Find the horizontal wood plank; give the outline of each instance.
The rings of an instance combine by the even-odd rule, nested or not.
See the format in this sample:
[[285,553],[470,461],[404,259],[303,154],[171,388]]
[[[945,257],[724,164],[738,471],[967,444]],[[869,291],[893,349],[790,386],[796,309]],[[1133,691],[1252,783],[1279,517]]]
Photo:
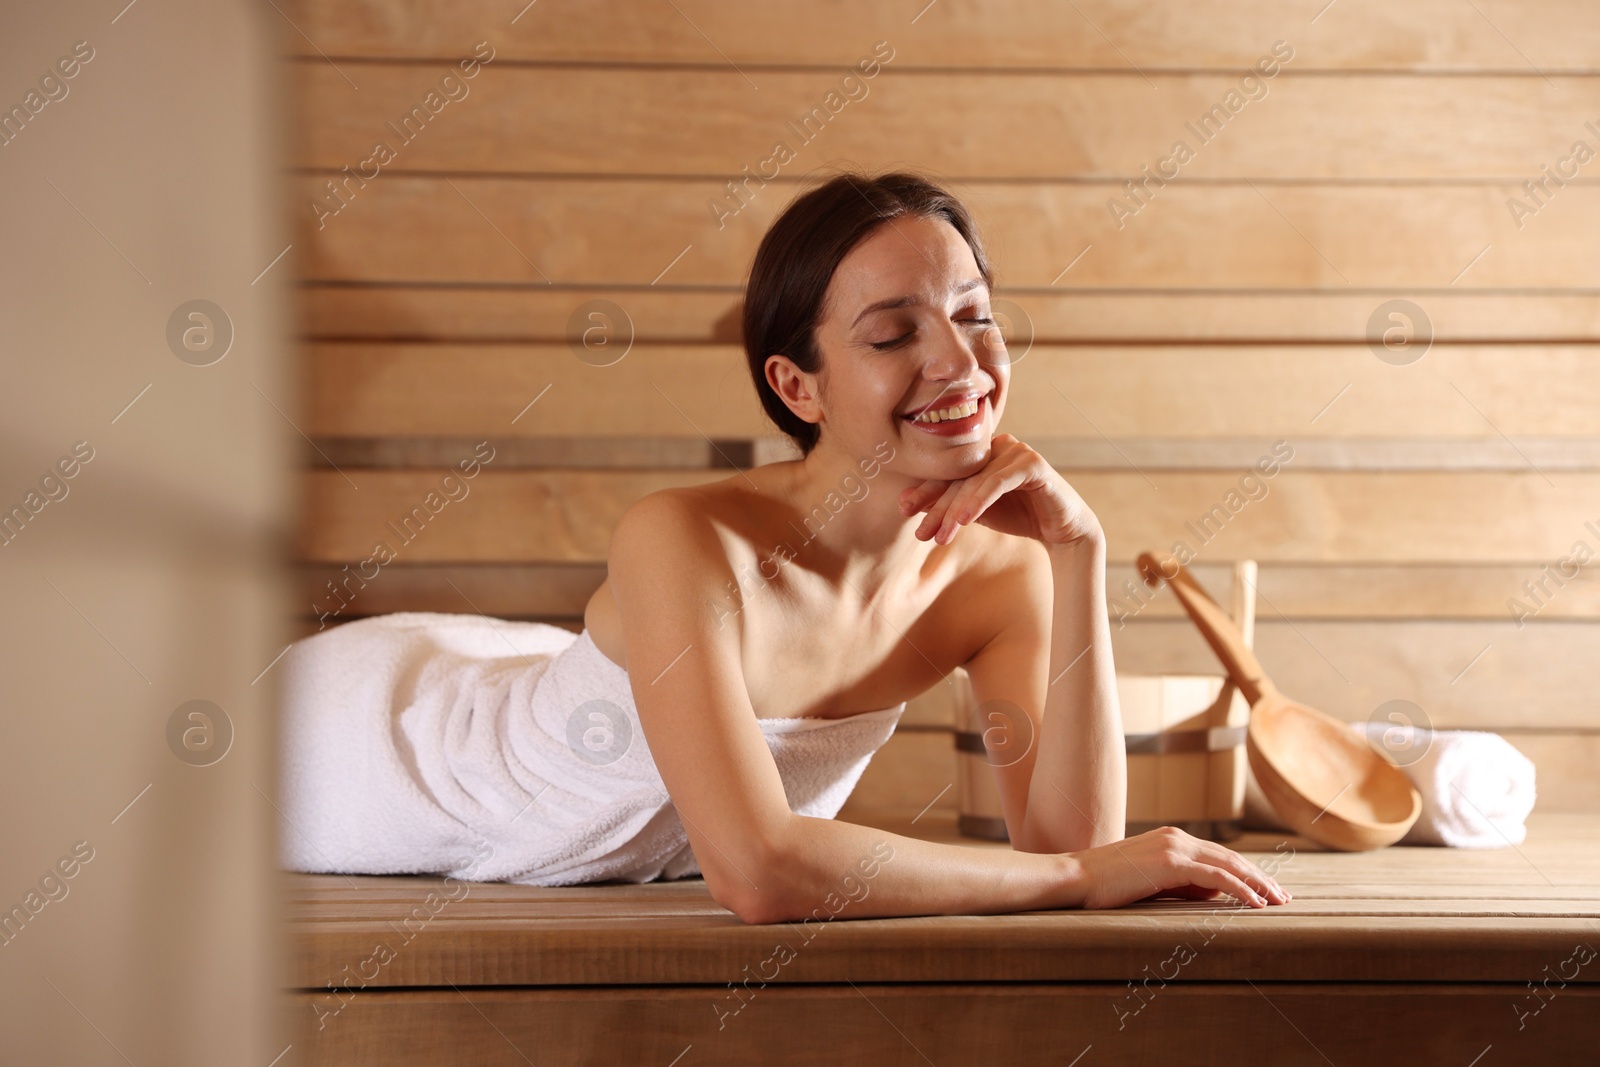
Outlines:
[[[598,299],[618,300],[617,289],[549,286],[537,280],[526,285],[486,286],[469,283],[438,286],[382,283],[305,282],[300,289],[298,306],[300,331],[309,340],[343,340],[567,342],[575,309]],[[738,342],[741,333],[736,319],[743,292],[732,287],[691,290],[677,287],[641,285],[627,288],[620,301],[627,305],[634,337],[640,342]],[[1596,335],[1600,337],[1600,297],[1595,298]]]
[[[1559,886],[1551,893],[1522,895],[1522,886],[1514,887],[1514,896],[1501,887],[1495,895],[1478,893],[1456,894],[1449,888],[1413,882],[1407,889],[1426,887],[1426,894],[1410,901],[1397,900],[1396,891],[1380,892],[1374,887],[1366,893],[1347,892],[1325,897],[1307,891],[1296,895],[1302,916],[1409,916],[1468,917],[1582,917],[1600,906],[1600,899],[1591,893]],[[305,922],[347,922],[354,918],[391,919],[398,924],[417,903],[414,897],[368,900],[345,893],[346,900],[328,901],[302,895],[305,902],[296,904],[296,918]],[[576,903],[563,906],[563,917],[619,919],[679,914],[683,911],[618,902],[591,907]],[[470,912],[457,918],[460,924],[529,919],[526,898],[511,898],[499,903],[476,899]],[[718,907],[710,902],[691,914],[717,915]]]
[[[300,1064],[338,1067],[369,1062],[418,1067],[454,1060],[490,1067],[523,1067],[534,1062],[685,1063],[769,1063],[779,1047],[785,1063],[836,1064],[845,1048],[855,1062],[890,1065],[938,1063],[943,1067],[984,1067],[997,1062],[1061,1063],[1113,1049],[1119,1062],[1205,1065],[1245,1058],[1273,1064],[1402,1062],[1420,1067],[1460,1067],[1497,1045],[1539,1063],[1576,1063],[1593,1047],[1592,1013],[1600,1010],[1600,990],[1568,985],[1557,998],[1526,1002],[1547,1004],[1521,1033],[1509,1005],[1523,1005],[1527,984],[1228,983],[1192,988],[1152,980],[1135,994],[1132,983],[878,984],[859,982],[812,987],[775,987],[734,976],[737,992],[671,987],[569,990],[363,991],[345,1002],[310,992],[289,995]],[[749,955],[751,969],[774,956],[771,945]],[[1154,969],[1174,956],[1171,945],[1149,957]]]
[[1532,761],[1537,768],[1538,812],[1580,812],[1600,814],[1600,778],[1593,769],[1600,764],[1600,737],[1593,732],[1577,734],[1526,732],[1506,734],[1507,740]]
[[[303,440],[302,466],[346,469],[432,467],[448,466],[482,444],[493,449],[496,468],[663,468],[668,469],[743,468],[773,461],[767,452],[790,442],[764,438],[717,439],[666,435],[601,437],[581,436],[486,436],[320,436]],[[1559,439],[1558,448],[1574,459],[1589,459],[1584,447]],[[1478,442],[1484,449],[1499,452],[1490,442]],[[1600,461],[1584,465],[1600,467]]]
[[[1445,729],[1600,730],[1600,710],[1588,694],[1589,651],[1600,641],[1600,626],[1592,622],[1530,622],[1519,629],[1514,622],[1390,621],[1377,622],[1293,621],[1279,618],[1268,603],[1259,604],[1255,651],[1283,692],[1347,722],[1386,721],[1378,710],[1390,700],[1405,700],[1417,706],[1418,724]],[[1117,670],[1127,674],[1222,674],[1220,663],[1189,621],[1173,619],[1132,622],[1112,633]]]
[[[1271,603],[1270,615],[1296,620],[1474,620],[1503,623],[1514,619],[1508,600],[1530,597],[1523,583],[1544,580],[1551,593],[1536,614],[1537,621],[1600,620],[1600,579],[1587,569],[1557,586],[1533,565],[1268,564],[1260,568],[1256,582],[1261,604]],[[529,619],[580,618],[588,598],[605,578],[604,563],[556,564],[417,564],[396,562],[381,569],[383,577],[362,588],[352,583],[350,606],[341,619],[400,611],[481,611],[493,617]],[[1107,591],[1112,623],[1187,618],[1174,595],[1143,586],[1131,561],[1113,560],[1108,568]],[[297,570],[297,602],[334,604],[327,584],[348,576],[347,564],[304,564]],[[1231,564],[1200,562],[1189,569],[1199,582],[1223,600],[1231,586]]]
[[[1584,236],[1600,229],[1600,188],[1568,187],[1521,226],[1506,206],[1516,184],[1468,185],[1265,185],[1176,182],[1161,190],[1135,215],[1118,219],[1106,205],[1122,191],[1119,183],[949,182],[945,184],[966,200],[977,218],[1001,288],[1300,291],[1375,289],[1361,326],[1384,299],[1406,295],[1426,307],[1428,290],[1485,289],[1592,291],[1600,287],[1600,265]],[[290,182],[300,226],[301,277],[315,281],[556,284],[571,286],[742,285],[760,237],[801,186],[788,178],[771,183],[731,219],[712,209],[725,190],[718,180],[644,178],[601,181],[567,178],[440,177],[384,173],[360,187],[350,178],[341,210],[328,216],[327,175],[300,175]]]
[[310,471],[301,475],[307,503],[299,554],[305,561],[328,562],[371,558],[376,543],[387,544],[394,557],[411,562],[602,562],[611,532],[624,510],[640,497],[663,488],[719,480],[717,472],[496,472],[480,469],[472,479],[455,469],[427,471]]
[[[1600,780],[1592,771],[1600,760],[1600,725],[1585,708],[1528,707],[1525,698],[1509,707],[1491,704],[1509,687],[1501,686],[1484,713],[1499,716],[1498,721],[1436,724],[1436,729],[1485,729],[1499,734],[1534,763],[1537,794],[1535,816],[1553,813],[1583,813],[1600,816]],[[916,705],[909,708],[894,736],[877,752],[837,817],[853,822],[887,808],[903,809],[914,815],[924,810],[958,812],[961,801],[957,789],[959,759],[951,735],[929,724],[910,723]],[[1300,689],[1301,681],[1291,663],[1272,666],[1273,675],[1296,697],[1316,704],[1317,693]],[[1591,725],[1576,730],[1557,726],[1519,725],[1521,720],[1542,720],[1549,709],[1557,715],[1590,715]]]
[[[538,281],[518,286],[306,283],[299,292],[300,331],[311,340],[566,342],[572,312],[582,304],[604,297],[627,308],[637,342],[738,342],[742,289],[736,286],[700,289],[636,286],[613,289],[549,287]],[[999,294],[1025,308],[1038,342],[1102,344],[1110,342],[1309,342],[1364,343],[1369,320],[1380,298],[1371,293],[1219,292],[1066,291],[1002,289]],[[1503,341],[1552,343],[1600,339],[1600,294],[1433,290],[1415,296],[1426,304],[1436,345]]]
[[[299,166],[335,170],[373,155],[375,141],[387,143],[395,158],[377,161],[385,170],[540,174],[773,176],[786,167],[805,169],[839,158],[877,171],[909,159],[937,175],[983,179],[1139,178],[1143,170],[1185,178],[1404,179],[1541,178],[1539,165],[1568,154],[1600,110],[1600,81],[1526,70],[1521,77],[1367,75],[1359,77],[1296,71],[1292,60],[1272,79],[1238,74],[965,72],[900,69],[891,44],[881,54],[894,57],[871,79],[838,71],[761,71],[759,81],[727,64],[695,70],[597,66],[528,67],[490,63],[446,97],[438,89],[450,66],[363,63],[356,77],[319,61],[295,66],[304,121],[294,159]],[[1473,137],[1460,137],[1458,115],[1474,115]],[[856,59],[873,59],[872,38],[865,38]],[[431,90],[438,106],[420,104]]]
[[[1222,902],[1146,901],[1111,911],[834,921],[786,966],[774,984],[894,981],[1114,981],[1137,978],[1157,948],[1164,959],[1177,935],[1216,930],[1178,983],[1226,980],[1244,973],[1270,981],[1525,981],[1547,963],[1559,962],[1596,919],[1594,816],[1535,816],[1521,849],[1463,850],[1395,847],[1368,853],[1325,854],[1294,835],[1250,834],[1234,842],[1238,852],[1275,868],[1277,878],[1298,895],[1289,904],[1259,911],[1229,907]],[[469,882],[409,934],[395,930],[441,884],[437,878],[414,878],[410,900],[394,898],[398,879],[322,879],[310,884],[301,876],[290,924],[298,944],[292,985],[320,992],[330,982],[349,984],[358,1001],[365,991],[408,986],[720,983],[738,978],[741,965],[770,953],[773,933],[797,926],[749,927],[725,911],[710,912],[703,881],[578,887],[559,890],[498,885],[485,897]],[[1315,885],[1408,883],[1435,881],[1434,904],[1399,890],[1386,898],[1317,899]],[[953,814],[934,810],[913,824],[897,818],[878,822],[881,828],[926,840],[952,840],[976,849],[1009,847],[953,837]],[[1505,914],[1522,885],[1588,887],[1568,895],[1565,914]],[[374,937],[399,940],[392,958],[363,981],[344,974],[374,953]],[[340,883],[345,915],[318,906],[309,886]],[[1450,884],[1503,884],[1502,898],[1451,898]],[[365,884],[384,890],[367,904],[347,892]],[[605,914],[592,906],[605,900],[630,905]],[[518,898],[525,907],[508,913],[503,905]],[[471,919],[481,904],[495,914]]]
[[[1347,439],[1321,449],[1324,457],[1360,452],[1363,438],[1489,438],[1477,453],[1523,469],[1546,458],[1518,451],[1500,435],[1600,439],[1600,409],[1586,394],[1600,364],[1599,346],[1437,346],[1406,367],[1383,362],[1368,346],[1100,347],[1028,343],[1024,333],[1012,333],[1012,381],[999,427],[1026,440],[1081,438],[1103,451],[1102,461],[1161,468],[1175,449],[1126,443],[1160,428],[1160,439],[1195,438],[1194,450],[1205,451],[1207,441],[1261,437],[1255,453],[1230,452],[1230,465],[1249,466],[1273,440]],[[742,347],[633,344],[614,353],[566,344],[315,343],[307,348],[310,404],[306,432],[314,436],[681,437],[696,440],[772,436],[776,430],[761,410]],[[1453,467],[1451,442],[1439,442],[1426,462]],[[1084,456],[1082,449],[1048,457],[1062,466]]]
[[674,5],[640,7],[625,0],[544,0],[525,10],[488,0],[295,0],[284,5],[304,34],[288,36],[287,46],[310,62],[328,57],[448,59],[480,39],[492,40],[499,62],[853,66],[865,45],[884,38],[894,43],[897,64],[960,69],[1029,67],[1143,72],[1246,67],[1279,37],[1297,45],[1295,64],[1304,69],[1529,72],[1533,63],[1547,73],[1595,70],[1595,55],[1584,44],[1600,34],[1600,16],[1582,0],[1476,0],[1474,5],[1428,0],[1396,5],[1378,0],[1341,0],[1336,17],[1292,9],[1271,0],[1205,0],[1185,6],[1183,18],[1159,0],[1083,0],[1064,6],[1005,0],[967,6],[947,2],[934,7],[844,0],[777,0],[755,5],[706,0],[680,0]]
[[[1129,559],[1145,549],[1183,544],[1203,560],[1253,558],[1266,562],[1465,563],[1530,563],[1533,571],[1567,555],[1597,517],[1593,502],[1600,497],[1600,474],[1577,472],[1488,472],[1296,472],[1290,466],[1244,487],[1235,472],[1158,472],[1155,480],[1136,472],[1072,472],[1072,482],[1106,528],[1112,559]],[[468,480],[449,470],[304,471],[301,475],[307,510],[297,554],[305,563],[365,560],[382,540],[397,559],[410,563],[594,563],[604,560],[611,530],[624,510],[649,491],[740,476],[714,471],[494,471],[491,464]]]
[[[739,469],[800,458],[798,447],[785,437],[588,436],[320,436],[303,440],[301,466],[344,469],[440,467],[486,443],[495,450],[495,468],[586,468]],[[1293,444],[1295,470],[1378,471],[1591,471],[1600,469],[1600,437],[1422,437],[1414,438],[1348,437],[1302,437]],[[1029,435],[1026,442],[1052,465],[1064,470],[1245,471],[1275,447],[1272,438],[1048,437]]]

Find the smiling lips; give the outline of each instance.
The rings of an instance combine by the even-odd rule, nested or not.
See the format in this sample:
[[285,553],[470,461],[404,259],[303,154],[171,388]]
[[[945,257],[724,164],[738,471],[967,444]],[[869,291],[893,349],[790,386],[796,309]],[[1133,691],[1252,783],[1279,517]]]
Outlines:
[[929,422],[949,421],[969,416],[976,413],[980,400],[972,400],[955,406],[938,409],[925,409],[914,417],[914,421]]
[[989,394],[985,393],[970,397],[956,404],[937,408],[925,407],[913,413],[902,416],[907,422],[921,430],[940,435],[957,435],[975,429],[981,422]]

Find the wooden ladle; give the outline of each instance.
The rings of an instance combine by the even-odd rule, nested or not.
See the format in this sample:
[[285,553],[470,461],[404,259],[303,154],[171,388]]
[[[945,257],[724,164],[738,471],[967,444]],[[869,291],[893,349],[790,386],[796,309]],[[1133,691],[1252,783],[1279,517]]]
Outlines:
[[1137,560],[1140,572],[1152,587],[1165,579],[1226,669],[1231,680],[1251,705],[1247,737],[1248,762],[1264,794],[1289,828],[1328,847],[1346,851],[1370,850],[1392,844],[1404,836],[1421,813],[1421,797],[1403,771],[1342,722],[1323,712],[1287,699],[1268,677],[1230,618],[1171,554],[1142,553]]

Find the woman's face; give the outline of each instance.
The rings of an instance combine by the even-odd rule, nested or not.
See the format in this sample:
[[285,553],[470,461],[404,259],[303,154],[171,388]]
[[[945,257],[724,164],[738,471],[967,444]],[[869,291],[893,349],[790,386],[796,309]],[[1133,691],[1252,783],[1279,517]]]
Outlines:
[[816,334],[821,360],[810,417],[821,422],[823,441],[853,456],[869,455],[885,440],[895,449],[894,468],[918,477],[952,480],[975,472],[987,461],[1009,382],[1009,362],[1000,333],[990,317],[990,296],[968,244],[943,218],[901,217],[879,226],[841,261],[829,284]]

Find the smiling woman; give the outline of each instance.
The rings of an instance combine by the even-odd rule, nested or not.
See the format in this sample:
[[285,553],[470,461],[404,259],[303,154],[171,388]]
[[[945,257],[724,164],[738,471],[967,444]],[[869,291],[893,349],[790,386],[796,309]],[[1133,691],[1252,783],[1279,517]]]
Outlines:
[[[886,227],[890,240],[899,235],[905,246],[877,254],[882,259],[915,247],[904,234],[908,227],[936,246],[947,270],[968,259],[973,275],[958,280],[950,296],[962,303],[956,321],[990,345],[1000,337],[987,309],[993,276],[971,215],[957,199],[916,176],[890,173],[875,180],[845,174],[796,200],[771,227],[758,250],[747,287],[743,318],[744,344],[757,392],[768,415],[807,454],[815,447],[822,428],[806,405],[805,382],[818,376],[822,353],[818,327],[849,333],[847,344],[879,353],[901,348],[912,340],[914,313],[925,294],[904,293],[881,297],[851,310],[847,323],[823,306],[832,288],[834,304],[857,302],[862,294],[849,273],[835,281],[841,261],[873,231]],[[943,390],[902,413],[929,429],[941,422],[935,403],[945,410],[983,400],[996,386],[987,374],[982,388],[964,387],[960,396]],[[979,416],[973,413],[960,431],[975,430]],[[791,409],[792,399],[806,411]]]
[[[838,175],[800,197],[776,221],[757,249],[746,296],[745,343],[754,385],[768,414],[799,446],[803,457],[744,470],[725,480],[652,492],[626,510],[611,535],[607,576],[586,605],[584,633],[469,615],[402,614],[364,619],[304,639],[285,659],[285,816],[298,832],[285,840],[286,864],[302,871],[462,873],[474,843],[491,843],[495,859],[475,877],[546,885],[704,877],[711,896],[748,923],[826,915],[839,878],[872,855],[893,854],[848,917],[990,913],[1058,907],[1111,907],[1160,893],[1204,897],[1228,893],[1259,907],[1288,897],[1264,872],[1230,850],[1168,828],[1123,842],[1126,782],[1105,598],[1105,538],[1091,509],[1031,447],[997,430],[1010,385],[1009,357],[990,311],[991,272],[971,216],[957,198],[914,174]],[[1030,743],[995,769],[1013,850],[984,851],[914,839],[835,819],[871,757],[892,733],[908,699],[926,691],[963,666],[979,701],[1026,718],[998,725]],[[728,608],[727,592],[748,573],[761,573],[761,593]],[[859,473],[878,491],[837,496]]]
[[[799,460],[764,465],[720,482],[651,494],[625,513],[612,539],[608,576],[584,616],[593,643],[632,677],[639,722],[712,894],[748,921],[775,921],[812,915],[832,876],[878,844],[891,843],[898,861],[851,916],[1017,911],[1040,907],[1113,906],[1157,893],[1203,897],[1229,893],[1258,906],[1288,899],[1277,883],[1232,851],[1167,828],[1123,843],[1125,774],[1104,600],[1104,536],[1089,507],[1033,449],[997,429],[1010,385],[1009,358],[989,307],[994,278],[972,217],[957,198],[916,174],[841,174],[799,196],[773,224],[756,251],[746,291],[742,328],[748,367],[765,412],[802,452]],[[1029,721],[1001,725],[1033,740],[1026,754],[995,769],[1015,852],[981,854],[807,816],[786,802],[787,781],[762,752],[760,725],[777,718],[850,719],[924,691],[959,665],[966,668],[980,702],[1017,708]],[[766,586],[773,593],[745,606],[736,625],[718,627],[704,607],[726,575],[764,557],[805,503],[885,441],[894,448],[878,479],[886,489],[830,521]]]

